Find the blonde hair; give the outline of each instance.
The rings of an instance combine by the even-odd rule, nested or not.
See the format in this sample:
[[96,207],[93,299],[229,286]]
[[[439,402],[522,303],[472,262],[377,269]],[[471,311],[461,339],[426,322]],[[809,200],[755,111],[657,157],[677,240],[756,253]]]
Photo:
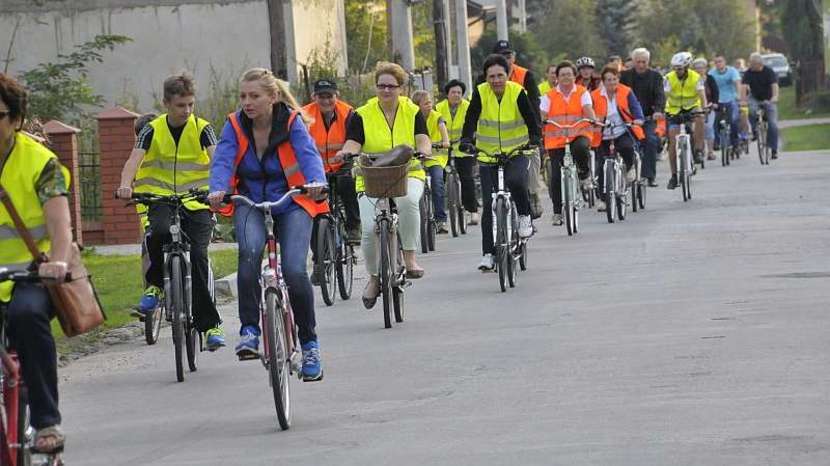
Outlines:
[[376,66],[375,75],[375,81],[377,82],[378,78],[383,75],[392,75],[396,80],[398,85],[402,86],[406,84],[408,80],[408,73],[399,65],[395,63],[385,62],[378,62]]
[[430,92],[426,90],[417,90],[412,94],[411,99],[416,105],[420,106],[425,97],[431,97]]
[[265,68],[251,68],[243,73],[240,82],[258,82],[263,89],[269,94],[273,96],[279,96],[279,100],[283,102],[292,110],[298,112],[300,116],[306,124],[311,124],[313,120],[302,108],[297,102],[296,99],[291,92],[289,83],[278,78],[269,70]]

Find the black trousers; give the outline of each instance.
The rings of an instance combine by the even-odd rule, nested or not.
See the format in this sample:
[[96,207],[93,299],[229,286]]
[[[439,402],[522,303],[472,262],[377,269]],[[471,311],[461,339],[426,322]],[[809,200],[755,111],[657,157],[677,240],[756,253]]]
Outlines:
[[[498,169],[497,165],[481,164],[479,166],[481,181],[483,208],[483,213],[481,217],[482,237],[482,254],[495,253],[492,220],[492,193],[498,189]],[[518,215],[531,215],[531,209],[528,191],[528,174],[529,158],[525,156],[519,156],[512,159],[504,169],[504,179],[506,187],[509,191],[515,204]]]
[[[551,160],[552,174],[549,181],[554,213],[561,215],[562,211],[561,178],[561,169],[563,162],[565,152],[565,148],[548,150],[548,155]],[[579,178],[583,179],[589,176],[590,146],[590,142],[587,137],[581,136],[573,140],[570,144],[571,154],[577,167]]]
[[31,418],[31,424],[36,430],[62,423],[58,406],[57,356],[54,338],[51,333],[50,324],[54,311],[48,292],[42,285],[31,283],[17,283],[5,313],[7,321],[9,338],[12,346],[17,351],[22,369],[23,378],[28,389]]
[[[217,309],[210,295],[208,284],[208,246],[210,242],[213,225],[210,210],[189,211],[184,208],[181,212],[181,224],[182,230],[190,242],[190,250],[192,285],[192,311],[196,327],[201,333],[222,323]],[[164,267],[163,246],[171,241],[169,230],[171,220],[172,208],[164,205],[155,205],[150,207],[148,214],[150,225],[146,241],[148,251],[150,259],[150,265],[146,275],[146,282],[163,289]]]
[[[626,171],[634,164],[634,142],[632,138],[629,134],[625,133],[614,140],[614,145],[617,152],[619,152],[623,159]],[[598,148],[596,152],[597,158],[596,166],[598,182],[597,194],[602,195],[604,188],[604,176],[605,172],[604,167],[605,159],[613,155],[609,153],[611,140],[603,140]]]
[[455,166],[460,178],[462,203],[465,209],[469,212],[473,213],[478,212],[479,204],[476,193],[476,189],[474,172],[477,161],[475,157],[453,157]]
[[354,178],[348,173],[340,174],[328,175],[335,179],[336,188],[337,194],[343,205],[346,218],[345,220],[347,229],[357,229],[360,225],[360,214]]

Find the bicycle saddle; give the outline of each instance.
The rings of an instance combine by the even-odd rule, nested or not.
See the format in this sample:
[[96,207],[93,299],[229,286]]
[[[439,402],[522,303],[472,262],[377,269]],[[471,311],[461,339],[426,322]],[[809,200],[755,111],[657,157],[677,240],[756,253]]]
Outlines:
[[362,166],[381,167],[398,166],[407,164],[414,155],[414,151],[411,147],[404,145],[400,145],[395,147],[391,150],[385,153],[375,156],[362,155],[360,158],[360,163]]

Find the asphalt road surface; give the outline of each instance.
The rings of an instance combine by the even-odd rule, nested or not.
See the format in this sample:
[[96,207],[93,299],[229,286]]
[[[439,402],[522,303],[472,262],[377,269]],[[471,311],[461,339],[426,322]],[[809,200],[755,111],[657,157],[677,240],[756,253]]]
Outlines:
[[787,154],[767,168],[749,156],[724,169],[711,163],[695,180],[694,200],[683,204],[679,190],[650,189],[648,209],[612,226],[597,212],[583,212],[581,234],[571,239],[544,216],[530,245],[529,268],[516,288],[500,294],[495,274],[478,273],[480,230],[458,239],[441,238],[438,251],[420,259],[428,274],[407,292],[407,322],[385,331],[380,310],[364,311],[358,297],[365,281],[355,282],[355,298],[328,308],[318,299],[317,317],[326,380],[312,384],[293,381],[294,425],[288,432],[279,431],[265,371],[258,362],[238,363],[232,351],[238,326],[235,304],[222,307],[230,346],[215,354],[202,353],[198,372],[176,384],[169,329],[156,347],[133,341],[70,364],[61,371],[62,410],[68,438],[67,465],[617,465],[828,465],[830,456],[830,152]]

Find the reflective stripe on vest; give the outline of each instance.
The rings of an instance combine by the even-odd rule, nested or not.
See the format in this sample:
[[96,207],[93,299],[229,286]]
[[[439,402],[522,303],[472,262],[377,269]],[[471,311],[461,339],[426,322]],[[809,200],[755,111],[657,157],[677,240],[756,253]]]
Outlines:
[[[634,119],[629,107],[628,99],[631,92],[630,88],[620,83],[617,86],[615,98],[619,113],[624,122],[628,123],[632,123]],[[608,112],[608,102],[607,97],[602,94],[604,87],[595,90],[591,93],[595,113],[597,120],[605,122]],[[603,137],[601,129],[593,133],[592,144],[593,147],[598,147],[601,143]],[[636,125],[631,127],[631,131],[638,140],[642,140],[645,136],[642,127]]]
[[[582,85],[576,85],[567,100],[555,87],[546,94],[551,105],[545,118],[563,125],[570,125],[583,118],[582,96],[588,92]],[[563,148],[565,144],[581,136],[592,138],[593,131],[589,125],[571,129],[562,129],[547,123],[544,127],[544,143],[546,149],[556,149]]]
[[353,111],[352,107],[337,99],[334,110],[335,116],[330,127],[327,130],[324,118],[318,104],[312,103],[303,108],[306,113],[314,119],[312,123],[309,127],[309,132],[314,140],[318,151],[321,155],[326,173],[334,173],[340,170],[344,162],[340,161],[332,161],[339,150],[341,150],[346,140],[346,123],[350,113]]
[[692,70],[687,70],[687,75],[683,80],[679,79],[675,71],[668,73],[665,78],[669,83],[671,91],[666,95],[666,114],[675,115],[684,110],[690,110],[700,107],[701,103],[698,94],[697,87],[701,77],[698,73]]
[[[481,112],[478,123],[476,138],[478,147],[489,153],[506,153],[529,142],[529,135],[527,126],[516,102],[523,90],[522,86],[512,81],[508,81],[500,101],[488,83],[482,83],[477,87],[481,100]],[[497,159],[479,153],[478,160],[484,163],[495,163]]]

